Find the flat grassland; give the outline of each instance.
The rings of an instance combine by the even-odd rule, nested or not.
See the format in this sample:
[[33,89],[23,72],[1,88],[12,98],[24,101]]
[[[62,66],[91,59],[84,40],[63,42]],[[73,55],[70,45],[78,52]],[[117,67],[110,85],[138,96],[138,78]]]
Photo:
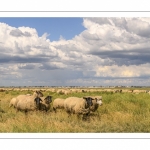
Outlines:
[[[53,100],[58,97],[63,98],[71,97],[72,96],[81,97],[89,95],[95,96],[100,94],[103,98],[103,105],[98,108],[97,112],[91,115],[88,121],[84,121],[80,118],[75,115],[68,117],[68,114],[63,110],[59,110],[56,114],[52,109],[46,113],[36,111],[27,113],[29,114],[25,116],[24,112],[17,112],[13,107],[9,108],[9,103],[12,98],[17,96],[21,94],[33,93],[34,92],[29,90],[27,91],[12,91],[6,91],[0,92],[0,132],[3,133],[150,133],[150,95],[147,93],[141,93],[137,94],[131,93],[124,93],[102,92],[104,91],[98,92],[86,92],[74,93],[66,95],[55,93],[57,92],[43,91],[44,96],[51,95]],[[2,112],[3,109],[5,113]]]

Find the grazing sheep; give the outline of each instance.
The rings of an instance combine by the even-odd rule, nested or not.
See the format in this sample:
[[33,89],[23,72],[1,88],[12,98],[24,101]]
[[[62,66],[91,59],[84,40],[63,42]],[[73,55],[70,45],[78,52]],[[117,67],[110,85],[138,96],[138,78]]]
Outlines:
[[90,105],[90,110],[91,112],[95,112],[98,108],[98,107],[102,105],[102,96],[93,96],[91,97],[95,100],[92,100],[93,105],[91,107]]
[[12,105],[15,109],[16,99],[17,98],[12,98],[9,104],[9,107],[12,107]]
[[[12,105],[15,109],[16,106],[16,102],[17,104],[16,100],[18,100],[16,98],[12,98],[9,104],[9,107],[12,107]],[[26,94],[26,96],[31,96],[31,94]]]
[[29,96],[31,95],[20,95],[16,97],[15,106],[17,110],[18,112],[18,110],[22,110],[26,112],[30,110],[32,110],[39,109],[40,103],[40,101],[43,101],[39,98],[43,96],[43,94],[39,91],[37,91],[32,94],[34,95]]
[[[39,91],[35,91],[33,94],[33,95],[28,94],[24,95],[20,95],[16,97],[16,100],[14,100],[14,106],[16,109],[17,103],[21,100],[22,102],[22,100],[27,98],[31,99],[35,99],[37,97],[43,97],[43,94]],[[38,102],[38,100],[37,102],[36,104],[39,105],[37,104]]]
[[59,94],[63,94],[63,93],[62,89],[58,89],[56,93]]
[[92,104],[92,102],[93,98],[89,97],[77,98],[79,97],[70,97],[66,99],[65,99],[64,103],[64,107],[67,113],[70,114],[77,114],[79,117],[79,115],[83,115],[82,119],[85,119],[85,115],[86,116],[90,113],[90,109],[89,108]]
[[133,90],[134,95],[135,94],[146,93],[146,90]]
[[42,102],[38,104],[40,105],[39,106],[38,109],[42,111],[46,111],[47,112],[50,108],[50,104],[52,101],[52,96],[48,96],[45,98],[40,98]]
[[38,97],[35,97],[35,98],[32,96],[27,96],[29,97],[25,97],[24,99],[19,100],[16,106],[17,111],[21,110],[24,111],[25,111],[25,113],[31,110],[33,110],[40,109],[36,107],[40,105],[37,105],[38,101],[42,100]]
[[71,90],[65,90],[64,93],[66,95],[71,94]]
[[150,91],[149,90],[146,90],[145,94],[146,93],[150,94]]
[[126,92],[130,93],[133,93],[133,90],[129,90]]
[[56,114],[56,109],[60,109],[64,108],[64,101],[65,99],[60,98],[56,98],[53,102],[53,109],[55,112]]

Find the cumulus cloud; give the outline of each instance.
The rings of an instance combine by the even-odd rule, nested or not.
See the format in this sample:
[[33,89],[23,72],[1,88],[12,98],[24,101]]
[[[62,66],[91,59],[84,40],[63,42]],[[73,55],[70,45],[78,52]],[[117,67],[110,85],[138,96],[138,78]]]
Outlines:
[[150,66],[149,62],[148,64],[140,65],[139,66],[135,65],[126,66],[124,65],[120,67],[121,66],[115,65],[109,66],[97,67],[96,71],[96,75],[94,76],[107,77],[120,77],[118,78],[123,77],[141,77],[150,76],[150,70],[148,69]]
[[0,63],[1,81],[8,78],[11,79],[19,78],[23,85],[29,80],[29,84],[55,84],[72,85],[70,84],[79,85],[99,85],[100,83],[105,85],[112,84],[135,84],[135,78],[139,80],[138,84],[145,84],[144,78],[148,78],[150,75],[149,69],[150,65],[150,18],[117,18],[96,17],[92,18],[83,18],[83,22],[82,25],[86,28],[80,34],[69,40],[67,40],[61,35],[59,40],[51,42],[49,35],[51,33],[44,33],[40,38],[36,29],[28,27],[20,27],[16,28],[4,23],[0,23]]
[[32,35],[30,33],[25,31],[24,34],[21,30],[17,29],[14,29],[16,30],[12,30],[10,33],[10,35],[17,37],[23,36],[30,37]]

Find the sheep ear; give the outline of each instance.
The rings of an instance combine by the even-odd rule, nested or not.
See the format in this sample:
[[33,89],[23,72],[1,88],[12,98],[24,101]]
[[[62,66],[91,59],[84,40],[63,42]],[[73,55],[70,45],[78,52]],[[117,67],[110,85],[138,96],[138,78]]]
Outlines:
[[34,100],[35,102],[37,100],[37,96]]
[[95,97],[90,96],[86,96],[82,98],[85,98],[83,99],[90,98],[93,100],[95,100]]
[[94,100],[97,98],[90,96],[91,99]]
[[91,96],[84,96],[83,99],[86,99]]
[[91,98],[93,100],[96,98],[89,96],[84,96],[83,99]]
[[87,99],[86,95],[85,97],[84,95],[83,99]]
[[[96,98],[94,100],[96,100],[97,103],[98,99]],[[93,100],[93,99],[92,99]]]

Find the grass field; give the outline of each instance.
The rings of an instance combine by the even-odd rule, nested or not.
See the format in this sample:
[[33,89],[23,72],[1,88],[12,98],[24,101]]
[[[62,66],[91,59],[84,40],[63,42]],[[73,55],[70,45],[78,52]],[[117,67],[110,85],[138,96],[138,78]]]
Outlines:
[[13,108],[9,108],[9,103],[12,98],[18,95],[22,94],[33,93],[32,91],[7,91],[3,92],[0,92],[0,108],[6,112],[4,113],[0,112],[0,132],[3,133],[150,133],[150,95],[147,93],[134,94],[132,93],[112,93],[100,92],[74,93],[67,95],[63,95],[55,93],[49,92],[43,92],[44,96],[51,95],[54,99],[59,97],[62,98],[66,98],[72,96],[82,97],[88,95],[94,95],[92,96],[101,95],[103,98],[103,105],[98,108],[98,111],[91,115],[89,121],[83,121],[75,115],[68,117],[67,113],[63,110],[59,111],[55,114],[51,109],[48,113],[38,112],[29,112],[27,116],[22,112],[18,112]]

